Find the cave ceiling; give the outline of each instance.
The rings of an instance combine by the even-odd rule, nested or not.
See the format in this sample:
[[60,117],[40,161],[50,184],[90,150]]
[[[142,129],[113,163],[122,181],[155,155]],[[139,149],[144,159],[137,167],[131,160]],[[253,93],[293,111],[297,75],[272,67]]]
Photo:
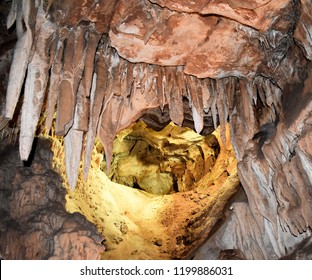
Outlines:
[[[95,138],[99,137],[104,147],[106,166],[109,171],[113,156],[113,145],[116,135],[141,119],[159,131],[171,121],[179,126],[188,126],[203,135],[210,133],[220,125],[220,141],[226,142],[226,124],[230,126],[232,143],[238,163],[238,174],[247,196],[249,204],[238,204],[236,214],[228,224],[224,225],[224,235],[214,239],[215,244],[230,242],[226,238],[233,229],[234,221],[248,220],[249,230],[240,225],[238,231],[252,231],[262,258],[282,257],[294,243],[293,237],[305,238],[308,234],[312,223],[312,152],[309,144],[311,140],[312,80],[311,66],[312,52],[312,2],[307,0],[258,0],[254,1],[226,0],[165,1],[159,0],[49,0],[45,1],[13,0],[7,20],[7,28],[16,30],[17,38],[7,85],[2,86],[7,95],[1,107],[0,128],[4,128],[17,114],[20,122],[19,149],[21,160],[28,160],[38,127],[64,138],[66,170],[72,190],[76,186],[79,167],[83,159],[84,177],[88,177]],[[261,240],[266,240],[272,248],[271,252],[266,251]]]

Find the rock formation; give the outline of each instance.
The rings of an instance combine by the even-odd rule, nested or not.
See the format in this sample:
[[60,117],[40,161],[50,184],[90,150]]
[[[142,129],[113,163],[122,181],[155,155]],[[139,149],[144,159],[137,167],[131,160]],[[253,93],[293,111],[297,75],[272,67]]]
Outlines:
[[[171,121],[180,126],[192,126],[196,132],[204,134],[220,126],[221,142],[226,143],[226,124],[231,126],[231,140],[238,163],[238,174],[248,200],[233,202],[231,215],[198,252],[196,258],[217,258],[221,251],[234,250],[234,254],[250,259],[277,259],[291,253],[300,242],[311,235],[312,211],[312,152],[308,144],[311,136],[312,34],[311,0],[262,0],[252,1],[230,0],[205,1],[119,0],[50,1],[13,0],[6,27],[16,30],[17,39],[6,89],[5,107],[1,104],[0,129],[17,122],[19,129],[19,152],[22,160],[28,160],[38,128],[64,138],[68,182],[73,190],[77,184],[81,161],[84,166],[84,178],[88,178],[95,138],[99,137],[104,147],[106,166],[109,172],[113,156],[113,144],[117,134],[142,119],[161,129]],[[1,52],[10,58],[10,40],[1,45]],[[1,65],[1,74],[5,76],[6,66]]]
[[80,213],[68,214],[65,209],[65,190],[61,184],[61,178],[52,168],[52,154],[49,140],[36,139],[36,149],[30,166],[25,166],[19,157],[18,149],[16,145],[5,146],[5,150],[1,146],[0,155],[1,159],[0,166],[1,181],[0,190],[0,213],[1,217],[0,232],[0,253],[2,258],[7,259],[100,259],[101,253],[106,249],[100,242],[104,239],[98,233],[94,225],[89,222]]

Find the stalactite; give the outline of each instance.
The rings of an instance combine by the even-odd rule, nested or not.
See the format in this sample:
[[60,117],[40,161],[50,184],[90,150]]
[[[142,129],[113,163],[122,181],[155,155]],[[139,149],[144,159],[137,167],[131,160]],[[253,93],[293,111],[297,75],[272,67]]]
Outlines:
[[18,3],[18,2],[22,2],[18,0],[12,0],[11,5],[10,11],[7,18],[7,29],[11,28],[15,22],[17,17]]
[[212,101],[211,94],[209,90],[209,82],[210,84],[209,78],[207,78],[202,80],[202,89],[203,109],[206,114],[208,114],[210,110]]
[[216,81],[216,84],[217,98],[216,102],[218,113],[220,125],[220,133],[222,142],[225,143],[226,141],[225,129],[228,117],[228,112],[226,107],[225,96],[226,92],[225,77],[224,79],[220,79]]
[[171,120],[175,123],[180,126],[182,126],[183,121],[184,117],[183,102],[183,91],[178,81],[178,77],[182,75],[180,69],[177,69],[177,73],[173,73],[172,80],[173,78],[173,82],[169,104],[169,110],[170,108],[169,115]]
[[226,96],[227,107],[229,112],[229,116],[231,114],[234,108],[234,101],[236,94],[236,87],[237,79],[234,77],[229,77],[228,80],[229,82],[227,87]]
[[[106,80],[107,85],[105,89],[104,97],[101,112],[104,112],[110,101],[113,98],[114,94],[119,95],[120,95],[120,83],[118,83],[119,79],[119,73],[118,71],[120,59],[118,55],[115,50],[114,50],[109,46],[108,41],[104,42],[103,57],[103,67],[106,69],[107,73],[107,82]],[[118,84],[115,89],[113,86],[117,84],[116,83]]]
[[216,102],[217,102],[217,98],[216,81],[212,79],[210,81],[210,87],[209,87],[211,94],[210,96],[212,97],[211,110],[213,120],[214,128],[216,129],[218,126],[218,114]]
[[85,182],[86,181],[88,177],[88,175],[91,165],[92,152],[93,150],[96,133],[97,129],[100,110],[97,112],[93,109],[95,109],[95,97],[97,85],[97,73],[95,72],[99,71],[96,69],[92,79],[92,82],[90,96],[90,109],[88,126],[88,130],[86,134],[85,147],[84,156],[83,173]]
[[120,61],[120,65],[119,69],[120,75],[119,79],[120,87],[120,95],[124,96],[122,97],[126,99],[127,99],[127,80],[128,62],[126,60],[122,59]]
[[128,64],[127,62],[127,69],[126,86],[126,97],[129,98],[130,98],[130,97],[133,87],[134,80],[133,76],[134,64],[129,62]]
[[194,122],[196,132],[199,133],[202,131],[204,125],[203,118],[203,116],[202,95],[198,97],[198,88],[196,78],[193,76],[186,75],[187,86],[189,94],[189,100],[192,111]]
[[169,111],[172,106],[171,101],[172,92],[174,85],[174,74],[175,76],[174,69],[175,71],[174,67],[169,66],[164,68],[164,93],[169,106]]
[[146,70],[146,75],[147,77],[145,81],[144,88],[144,92],[141,93],[145,96],[145,99],[148,104],[149,103],[153,101],[153,99],[157,98],[154,91],[152,91],[154,82],[154,78],[152,74],[153,74],[153,70],[151,65],[147,65]]
[[266,96],[265,91],[263,87],[264,83],[264,78],[260,77],[256,77],[258,78],[255,78],[254,82],[256,86],[258,95],[259,95],[260,101],[264,104],[266,104]]
[[73,192],[75,189],[78,177],[79,168],[81,161],[82,146],[83,140],[83,131],[79,131],[73,128],[69,130],[69,132],[65,135],[64,139],[65,155],[65,159],[66,171],[69,184]]
[[176,77],[176,67],[166,67],[165,70],[165,76],[166,84],[165,93],[166,99],[168,103],[169,109],[169,115],[171,120],[175,123],[180,126],[182,125],[184,116],[183,111],[182,94],[179,90]]
[[105,153],[106,166],[107,172],[109,172],[112,159],[113,142],[114,142],[116,135],[118,131],[121,118],[121,115],[123,111],[123,104],[124,100],[123,97],[114,95],[107,105],[105,109],[102,114],[101,123],[99,130],[99,137],[104,147]]
[[[96,50],[100,37],[100,35],[91,27],[88,28],[85,33],[86,46],[83,52],[84,62],[84,68],[81,81],[80,81],[77,93],[76,104],[73,128],[79,130],[84,131],[88,131],[88,126],[90,111],[90,95],[91,89],[92,79],[94,68],[94,63]],[[83,39],[81,35],[80,40]],[[83,68],[81,67],[79,71]]]
[[56,135],[65,135],[72,126],[74,121],[74,114],[76,102],[76,96],[79,84],[81,80],[84,67],[85,56],[86,48],[85,35],[85,31],[83,27],[78,26],[75,32],[71,32],[66,42],[64,53],[64,60],[63,73],[62,78],[60,82],[60,91],[58,99],[58,104],[56,124]]
[[154,74],[156,78],[156,86],[158,101],[160,105],[162,111],[166,103],[164,96],[164,92],[163,77],[163,71],[162,67],[158,66],[155,66],[154,69]]
[[106,42],[102,41],[98,49],[96,56],[95,73],[94,73],[92,86],[90,98],[90,113],[89,126],[86,139],[86,145],[84,159],[84,175],[85,181],[87,178],[89,169],[90,169],[92,151],[93,149],[95,138],[98,133],[98,129],[100,116],[101,112],[106,91],[108,90],[109,84],[109,74],[107,66],[105,59],[105,53],[107,50]]
[[78,130],[87,132],[88,128],[88,124],[90,112],[90,105],[89,98],[86,97],[86,90],[84,86],[84,83],[81,82],[79,85],[76,96],[76,103],[74,117],[74,122],[72,128]]
[[[27,28],[22,34],[22,30],[18,30],[18,40],[15,49],[12,63],[11,67],[10,72],[6,97],[6,105],[5,118],[12,119],[21,91],[24,82],[26,71],[29,61],[29,57],[31,48],[33,41],[33,33],[29,25],[29,18],[32,11],[30,9],[31,4],[31,0],[25,0],[24,2],[16,1],[12,3],[13,14],[12,15],[8,22],[9,27],[16,18],[16,17],[20,17],[19,23],[17,21],[17,26],[23,25]],[[19,9],[15,12],[15,6],[18,2],[22,3],[22,10]]]
[[92,78],[94,70],[94,66],[96,50],[98,46],[100,38],[100,34],[92,27],[91,30],[89,29],[87,41],[87,46],[85,58],[85,66],[83,76],[83,81],[82,81],[84,88],[85,92],[84,96],[89,97],[90,95],[92,83]]
[[[38,37],[36,41],[36,45],[34,54],[28,66],[27,76],[25,86],[24,99],[21,117],[21,127],[19,143],[21,160],[27,160],[31,151],[34,137],[38,121],[40,116],[44,98],[45,97],[46,87],[48,79],[49,59],[48,52],[49,46],[54,28],[53,24],[47,21],[41,25],[40,20],[36,21],[40,24]],[[37,16],[42,18],[42,14]]]
[[74,104],[75,100],[74,99],[73,84],[73,80],[74,70],[72,65],[74,57],[75,39],[75,35],[72,30],[65,42],[64,52],[63,59],[63,69],[62,74],[59,85],[59,94],[58,96],[57,107],[56,126],[55,131],[56,135],[63,136],[66,134],[72,125],[73,120]]
[[57,100],[59,93],[59,85],[61,77],[62,69],[63,65],[62,62],[64,47],[64,42],[67,37],[68,33],[68,28],[62,28],[57,36],[57,43],[55,47],[57,50],[50,52],[50,61],[51,66],[50,75],[50,83],[48,93],[46,108],[46,114],[45,127],[47,131],[50,131],[54,117]]

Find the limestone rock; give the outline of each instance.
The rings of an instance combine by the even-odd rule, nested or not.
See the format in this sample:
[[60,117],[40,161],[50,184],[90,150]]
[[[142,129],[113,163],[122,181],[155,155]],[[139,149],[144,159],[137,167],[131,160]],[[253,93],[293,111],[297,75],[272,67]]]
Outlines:
[[223,0],[211,1],[207,0],[181,1],[149,0],[152,2],[175,11],[190,13],[197,13],[205,15],[218,15],[229,18],[246,25],[262,31],[267,30],[272,23],[274,16],[278,15],[280,10],[289,4],[290,1],[283,1],[259,0],[253,1],[231,0]]
[[98,233],[94,225],[89,222],[79,213],[71,214],[67,213],[65,209],[65,190],[62,185],[60,176],[51,168],[52,154],[50,148],[50,142],[46,140],[36,139],[36,148],[31,161],[27,162],[25,166],[19,159],[17,147],[12,146],[1,150],[0,175],[2,179],[0,189],[0,213],[1,217],[0,255],[5,259],[99,259],[105,248],[100,242],[104,239]]
[[[238,0],[194,1],[133,0],[127,1],[82,0],[28,1],[12,1],[10,14],[6,8],[3,18],[8,14],[8,24],[1,21],[0,25],[10,27],[8,37],[15,33],[12,40],[5,41],[1,31],[0,89],[0,146],[16,141],[21,127],[21,157],[27,159],[35,133],[42,133],[42,122],[51,137],[55,135],[54,116],[57,115],[57,133],[66,137],[68,176],[73,189],[77,178],[79,184],[80,150],[84,161],[85,180],[91,165],[97,169],[103,155],[98,155],[95,162],[91,163],[95,139],[98,135],[104,147],[108,170],[113,156],[114,137],[121,131],[130,127],[139,119],[153,118],[149,123],[161,129],[172,120],[179,126],[190,126],[203,135],[220,125],[221,129],[219,143],[225,145],[229,140],[225,130],[227,121],[231,128],[231,140],[238,163],[238,175],[249,201],[233,203],[233,213],[207,245],[204,257],[219,258],[221,252],[241,252],[248,259],[277,259],[289,254],[304,239],[311,235],[311,149],[309,143],[311,136],[311,52],[311,1],[270,0],[242,1]],[[36,211],[33,204],[28,204],[21,187],[25,187],[32,199],[38,197],[51,208],[53,203],[41,185],[52,182],[43,178],[45,167],[34,163],[31,170],[34,179],[23,180],[24,171],[8,172],[19,185],[15,194],[11,192],[11,179],[5,179],[0,198],[4,206],[0,213],[2,222],[7,229],[6,244],[20,239],[20,243],[11,245],[16,258],[38,254],[39,250],[35,245],[34,238],[46,248],[41,257],[51,249],[45,236],[36,226],[30,240],[23,239],[24,224],[12,222],[6,217],[11,211],[9,197],[23,198],[17,202],[21,209],[13,209],[12,214],[16,219],[29,220],[20,213]],[[186,199],[179,193],[174,193],[164,213],[160,224],[169,226],[168,234],[176,233],[177,229],[172,221],[179,221],[184,227],[174,241],[153,238],[151,254],[131,252],[130,257],[178,257],[193,256],[206,237],[206,221],[202,220],[203,227],[197,227],[196,219],[208,215],[212,207],[190,202],[190,210],[184,215],[197,216],[189,223],[176,215],[177,209],[183,212]],[[70,251],[71,243],[66,238],[72,236],[67,229],[80,223],[67,220],[62,216],[56,225],[65,224],[61,237],[54,240],[58,245],[58,255],[63,255],[62,246],[68,248],[68,256],[76,257],[78,252]],[[215,167],[216,175],[212,178],[204,176],[204,184],[236,184],[238,179],[227,175],[234,167]],[[126,221],[116,223],[116,230],[110,233],[109,242],[120,253],[128,246],[123,243]],[[180,163],[175,169],[176,175],[182,170],[189,174],[192,167]],[[170,179],[166,172],[161,181],[171,190]],[[92,207],[88,218],[99,223]],[[133,238],[143,246],[150,243],[143,238]],[[51,186],[51,196],[60,200],[58,192]],[[168,249],[164,255],[159,254],[159,243]],[[115,201],[109,190],[106,202]],[[241,242],[244,236],[252,236],[245,245]],[[72,146],[77,147],[78,153],[72,158]],[[134,210],[127,203],[122,212]],[[196,164],[202,165],[200,158],[194,157]],[[7,171],[1,170],[0,175],[5,178]],[[29,243],[29,251],[20,245]],[[7,5],[6,1],[2,1],[0,7]],[[7,72],[12,60],[11,73]],[[151,225],[150,237],[155,229]],[[187,246],[194,241],[194,247]]]
[[117,49],[119,54],[125,58],[133,62],[144,62],[161,65],[185,65],[185,73],[194,75],[200,78],[209,77],[213,78],[234,75],[246,76],[254,74],[262,58],[259,52],[259,43],[255,41],[251,43],[244,32],[239,32],[240,24],[224,17],[220,22],[217,17],[213,16],[205,17],[195,13],[180,13],[171,11],[166,9],[162,9],[145,1],[140,2],[132,0],[133,1],[119,1],[111,24],[110,38],[113,46]]
[[[222,220],[224,211],[229,200],[239,190],[239,181],[237,175],[236,161],[233,150],[230,145],[229,129],[227,129],[226,136],[227,141],[225,146],[221,142],[219,129],[214,133],[215,137],[220,144],[220,153],[210,173],[205,174],[189,191],[178,192],[168,195],[154,195],[147,192],[112,182],[102,171],[94,168],[90,170],[89,180],[85,183],[78,184],[74,192],[69,191],[67,198],[67,208],[72,212],[79,211],[95,224],[105,237],[105,245],[107,249],[102,255],[103,259],[191,259],[199,247],[203,244],[206,235],[214,231]],[[197,134],[183,128],[184,133]],[[165,141],[166,137],[160,135],[161,140]],[[170,149],[170,146],[164,147]],[[128,150],[127,146],[124,151]]]
[[160,195],[169,194],[178,191],[186,191],[191,190],[200,179],[205,175],[209,174],[215,162],[218,155],[219,146],[218,141],[213,135],[204,137],[187,128],[180,128],[171,122],[163,130],[156,132],[146,127],[145,123],[138,123],[118,135],[115,141],[113,153],[112,167],[109,174],[111,179],[115,182],[127,185],[133,187],[138,187],[150,193]]

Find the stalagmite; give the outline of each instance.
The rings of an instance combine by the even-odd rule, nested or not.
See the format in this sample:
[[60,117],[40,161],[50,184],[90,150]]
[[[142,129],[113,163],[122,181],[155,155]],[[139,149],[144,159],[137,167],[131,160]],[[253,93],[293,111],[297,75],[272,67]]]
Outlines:
[[[29,18],[32,12],[30,9],[32,0],[26,0],[22,2],[22,11],[18,9],[17,13],[21,13],[23,14],[19,16],[24,23],[17,23],[17,25],[23,24],[27,29],[22,33],[18,39],[15,49],[12,63],[11,67],[10,72],[6,97],[6,105],[5,118],[12,119],[21,91],[24,82],[27,66],[28,65],[30,52],[33,40],[33,33],[29,24]],[[9,27],[17,16],[14,16],[17,12],[13,11],[13,17],[9,18],[8,25]],[[20,1],[16,1],[12,3],[14,9],[14,4]]]
[[[44,98],[45,96],[46,88],[48,77],[49,61],[48,50],[51,39],[51,35],[55,28],[51,22],[45,21],[39,28],[35,51],[28,66],[27,76],[25,86],[24,99],[21,118],[21,127],[19,143],[20,151],[20,156],[22,160],[27,160],[31,151],[33,141],[38,121],[40,116]],[[41,13],[38,17],[43,17]],[[36,21],[41,24],[40,20]]]

